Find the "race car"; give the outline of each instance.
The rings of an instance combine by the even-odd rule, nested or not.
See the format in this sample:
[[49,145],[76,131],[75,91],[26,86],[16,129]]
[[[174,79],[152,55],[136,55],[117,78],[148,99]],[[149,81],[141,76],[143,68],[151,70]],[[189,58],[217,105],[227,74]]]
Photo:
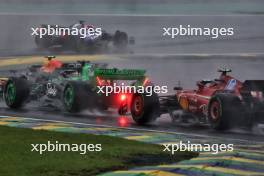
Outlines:
[[[85,24],[84,21],[80,21],[80,22],[73,24],[68,27],[62,27],[62,26],[42,24],[38,29],[38,33],[41,29],[45,29],[52,28],[57,29],[57,31],[65,31],[65,34],[62,32],[57,34],[55,33],[52,35],[48,35],[48,31],[44,36],[35,35],[35,43],[39,49],[47,49],[57,47],[67,50],[73,50],[77,52],[96,52],[102,50],[108,50],[110,42],[117,51],[122,51],[126,50],[129,44],[134,44],[135,42],[134,37],[128,37],[127,33],[118,30],[113,34],[107,33],[106,31],[102,30],[95,32],[98,35],[92,34],[88,34],[87,31],[98,31],[94,26],[89,24]],[[72,31],[74,28],[76,33],[76,29],[80,30],[81,28],[86,29],[86,32],[80,32],[74,35],[69,35],[66,31]]]
[[[164,96],[159,97],[159,103],[155,105],[159,112],[155,114],[154,119],[165,113],[169,113],[175,123],[205,123],[210,125],[214,130],[226,130],[236,126],[242,126],[251,127],[256,122],[263,122],[264,112],[264,80],[247,80],[242,82],[227,74],[232,71],[226,68],[217,70],[222,73],[219,78],[212,80],[202,80],[197,82],[197,89],[191,90],[185,90],[181,87],[176,87],[174,88],[176,92],[174,95]],[[144,115],[144,106],[150,106],[146,104],[141,104],[142,111],[141,111],[143,117]]]
[[[136,87],[150,85],[150,82],[145,74],[145,70],[137,69],[127,69],[107,68],[107,64],[92,63],[88,61],[79,61],[71,63],[62,63],[53,56],[47,56],[48,60],[42,65],[35,65],[29,66],[26,70],[15,73],[8,77],[0,80],[1,85],[0,86],[3,91],[3,98],[7,106],[12,109],[17,109],[30,102],[39,103],[40,106],[51,107],[55,107],[64,111],[72,113],[78,113],[85,109],[94,108],[98,108],[101,110],[105,110],[109,108],[115,108],[120,115],[125,115],[131,109],[131,112],[135,118],[133,119],[138,123],[144,123],[150,121],[152,117],[150,113],[152,110],[152,106],[146,107],[145,116],[138,116],[138,111],[137,106],[131,108],[131,106],[129,105],[138,103],[138,97],[144,97],[144,100],[149,102],[153,97],[157,99],[157,95],[147,96],[143,93],[142,94],[138,93],[133,94],[120,92],[111,92],[107,95],[97,89],[105,90],[107,86],[110,87],[115,84],[132,85]],[[155,105],[152,101],[150,105]]]

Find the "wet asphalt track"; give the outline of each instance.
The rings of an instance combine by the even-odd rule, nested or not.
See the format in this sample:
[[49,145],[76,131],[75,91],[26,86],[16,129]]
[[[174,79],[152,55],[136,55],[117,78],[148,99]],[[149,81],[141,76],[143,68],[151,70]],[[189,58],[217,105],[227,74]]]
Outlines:
[[[130,48],[133,54],[128,54],[124,56],[120,56],[122,60],[112,60],[102,61],[108,63],[112,66],[125,68],[144,68],[152,81],[157,85],[167,85],[171,94],[174,86],[180,83],[182,87],[194,88],[196,81],[204,78],[208,79],[217,77],[216,69],[222,66],[233,68],[233,75],[242,80],[249,79],[263,79],[264,75],[263,69],[264,67],[263,53],[264,49],[264,35],[263,31],[264,23],[264,18],[262,11],[254,10],[249,13],[244,11],[240,12],[229,10],[236,6],[232,6],[225,15],[221,15],[222,11],[209,10],[209,15],[202,1],[198,3],[203,16],[196,15],[193,9],[194,15],[185,15],[189,13],[171,14],[168,16],[148,15],[130,16],[129,14],[124,16],[114,15],[85,15],[86,11],[81,11],[81,15],[76,14],[68,15],[63,11],[56,11],[51,14],[30,14],[31,10],[16,16],[15,13],[19,13],[18,7],[11,12],[3,8],[0,15],[0,24],[1,28],[0,37],[0,56],[6,57],[10,56],[29,55],[66,54],[75,54],[69,51],[45,51],[36,49],[30,28],[38,26],[43,23],[49,24],[68,25],[72,24],[79,20],[84,20],[98,27],[101,27],[107,31],[113,32],[117,29],[125,31],[136,39],[136,45]],[[118,122],[119,116],[114,112],[99,112],[95,110],[87,111],[79,115],[73,115],[61,112],[51,109],[28,106],[21,110],[17,111],[12,111],[6,108],[4,103],[0,103],[0,111],[1,115],[10,115],[53,120],[66,121],[115,126],[121,126]],[[134,124],[130,117],[128,117],[127,127],[140,128],[150,130],[158,130],[182,133],[197,134],[247,140],[264,141],[262,129],[257,128],[252,132],[242,129],[235,129],[225,132],[217,132],[212,130],[205,126],[180,127],[171,123],[171,119],[166,114],[149,126],[139,127]],[[162,36],[162,27],[176,27],[181,24],[186,25],[190,24],[196,27],[234,27],[235,34],[231,37],[220,37],[217,39],[212,39],[208,37],[181,37],[174,39]],[[263,6],[263,1],[254,1],[254,6],[259,7]],[[250,56],[240,56],[246,53],[250,53]],[[209,2],[206,7],[212,7]],[[213,55],[199,55],[205,53]],[[132,8],[140,8],[140,5]],[[135,15],[135,9],[131,9]],[[190,56],[184,56],[185,53]]]
[[[129,36],[135,37],[136,44],[129,49],[135,54],[179,54],[202,53],[220,54],[257,53],[263,53],[264,49],[264,35],[263,31],[264,25],[264,15],[245,15],[239,16],[233,15],[221,16],[212,16],[208,15],[202,16],[145,16],[104,16],[96,15],[92,16],[86,15],[64,15],[60,14],[54,15],[33,15],[28,14],[24,15],[0,15],[0,24],[1,28],[0,37],[0,56],[40,54],[54,54],[54,51],[48,52],[36,49],[34,39],[31,35],[32,32],[31,27],[37,27],[41,24],[55,24],[68,26],[80,20],[84,20],[113,34],[117,30],[121,30],[127,32]],[[216,39],[213,39],[207,36],[183,36],[172,39],[167,36],[163,36],[163,27],[179,27],[179,25],[185,26],[189,24],[194,27],[207,27],[212,28],[217,27],[234,28],[234,35],[229,37],[225,36],[220,36]],[[71,52],[56,52],[59,53],[73,53]]]
[[[110,66],[113,66],[123,68],[143,68],[147,70],[147,74],[156,85],[167,85],[169,89],[169,93],[173,93],[173,86],[177,85],[179,81],[181,81],[181,85],[188,88],[195,88],[195,81],[204,78],[214,78],[218,76],[216,69],[220,66],[225,66],[233,69],[233,75],[243,80],[248,79],[263,79],[264,75],[263,69],[264,65],[264,61],[261,56],[254,57],[230,56],[209,56],[205,57],[185,56],[157,56],[153,57],[139,56],[134,56],[116,56],[120,58],[117,60],[99,61],[102,62],[108,62]],[[74,115],[62,112],[52,108],[48,108],[38,107],[30,105],[19,111],[12,111],[5,107],[4,103],[1,103],[0,111],[1,115],[9,115],[43,119],[76,122],[101,125],[107,125],[119,127],[120,125],[119,121],[120,117],[115,111],[100,112],[97,110],[88,110],[78,115]],[[264,141],[263,136],[263,127],[259,128],[255,128],[251,131],[244,129],[233,129],[224,133],[211,130],[207,125],[185,126],[179,126],[175,124],[172,124],[170,117],[168,115],[164,115],[154,123],[150,125],[142,127],[137,126],[133,121],[130,116],[127,116],[127,127],[139,128],[142,129],[167,131],[185,133],[193,133],[203,135],[216,136],[226,138],[232,138],[248,140]]]

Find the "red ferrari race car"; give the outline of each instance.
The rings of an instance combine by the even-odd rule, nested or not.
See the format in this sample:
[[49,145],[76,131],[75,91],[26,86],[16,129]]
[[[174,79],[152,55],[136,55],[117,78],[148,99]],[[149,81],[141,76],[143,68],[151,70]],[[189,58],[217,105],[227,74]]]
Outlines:
[[[264,119],[264,80],[247,80],[242,82],[229,75],[230,69],[220,69],[221,74],[218,79],[210,80],[202,80],[197,82],[197,89],[193,90],[184,90],[180,87],[176,87],[173,89],[177,92],[173,95],[159,97],[159,106],[154,107],[159,109],[159,113],[153,114],[156,117],[162,114],[169,113],[174,121],[179,123],[181,122],[188,123],[189,121],[203,123],[209,123],[212,128],[218,130],[225,130],[235,125],[243,125],[249,127],[255,122]],[[142,106],[142,111],[141,116],[144,117],[144,108],[151,106],[146,102]]]

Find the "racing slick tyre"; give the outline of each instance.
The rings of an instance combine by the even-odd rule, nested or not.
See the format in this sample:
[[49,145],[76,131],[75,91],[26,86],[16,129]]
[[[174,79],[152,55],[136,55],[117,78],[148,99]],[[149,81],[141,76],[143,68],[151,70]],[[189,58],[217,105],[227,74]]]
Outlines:
[[75,113],[79,112],[90,105],[93,101],[92,100],[92,94],[90,86],[86,83],[81,82],[77,81],[71,81],[67,83],[64,89],[63,94],[62,100],[64,107],[66,111],[71,113]]
[[116,31],[113,38],[113,43],[116,48],[121,49],[125,49],[127,47],[128,43],[128,36],[125,32],[117,31]]
[[21,77],[21,78],[12,77],[11,79],[10,77],[5,86],[4,93],[4,99],[6,104],[9,108],[16,109],[21,108],[24,103],[27,99],[29,95],[30,91],[29,85],[28,81],[24,78]]
[[220,130],[226,130],[230,128],[235,124],[237,120],[242,119],[243,112],[242,111],[242,105],[240,100],[236,95],[225,93],[220,93],[215,95],[214,95],[209,102],[208,109],[208,119],[210,124],[213,129]]
[[132,98],[130,110],[131,110],[131,114],[133,119],[137,124],[142,125],[146,124],[153,121],[160,115],[159,112],[160,107],[159,102],[158,95],[153,93],[151,96],[147,96],[146,94],[134,94]]

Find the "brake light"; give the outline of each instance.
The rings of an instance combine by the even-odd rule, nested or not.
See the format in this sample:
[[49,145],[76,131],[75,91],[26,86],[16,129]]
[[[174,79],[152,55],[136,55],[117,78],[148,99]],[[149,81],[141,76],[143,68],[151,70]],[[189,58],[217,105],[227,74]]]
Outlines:
[[120,97],[120,99],[122,102],[126,100],[127,98],[125,94],[122,94]]

